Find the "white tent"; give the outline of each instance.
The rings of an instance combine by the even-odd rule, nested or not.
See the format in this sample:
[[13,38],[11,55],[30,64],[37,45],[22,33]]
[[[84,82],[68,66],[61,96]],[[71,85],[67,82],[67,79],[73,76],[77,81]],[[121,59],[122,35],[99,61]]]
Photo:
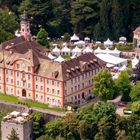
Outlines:
[[95,43],[96,45],[100,45],[101,43],[101,41],[96,41]]
[[48,55],[49,58],[53,60],[54,59],[56,59],[55,55],[54,57],[50,52]]
[[71,49],[66,46],[62,48],[61,51],[61,55],[70,55],[71,53]]
[[88,45],[83,51],[83,53],[93,52],[92,47],[91,49]]
[[105,42],[104,40],[104,46],[110,48],[113,46],[113,42],[108,38]]
[[56,45],[55,47],[52,51],[52,53],[58,56],[59,54],[60,56],[60,50]]
[[116,48],[113,50],[109,52],[111,53],[108,53],[117,57],[119,57],[121,52],[122,51],[120,51]]
[[124,65],[127,65],[127,59],[125,59],[113,56],[114,55],[106,54],[96,54],[97,57],[107,63],[112,64],[116,66],[120,67]]
[[78,41],[73,44],[80,46],[84,46],[86,44],[85,41],[81,40]]
[[101,53],[105,53],[105,50],[102,50],[99,46],[98,48],[94,50],[95,55],[96,54]]
[[72,55],[71,58],[72,59],[76,58],[78,55],[76,53]]
[[120,69],[119,67],[119,71],[125,71],[127,69],[126,65],[123,65]]
[[74,54],[81,55],[82,49],[80,49],[80,48],[76,46],[72,51],[73,56]]
[[61,62],[65,61],[64,57],[63,59],[61,55],[59,55],[58,58],[57,58],[54,60],[61,63]]
[[112,51],[108,48],[107,47],[104,51],[104,53],[109,53],[109,55]]
[[127,42],[127,38],[122,36],[122,37],[119,38],[119,44],[123,44]]
[[90,38],[89,37],[85,37],[84,40],[86,42],[90,42]]
[[136,55],[132,61],[132,69],[133,67],[134,69],[139,62],[139,60]]
[[115,66],[115,65],[108,63],[106,65],[107,68],[111,68]]
[[71,41],[75,41],[73,42],[78,41],[79,41],[79,37],[75,34],[71,37]]

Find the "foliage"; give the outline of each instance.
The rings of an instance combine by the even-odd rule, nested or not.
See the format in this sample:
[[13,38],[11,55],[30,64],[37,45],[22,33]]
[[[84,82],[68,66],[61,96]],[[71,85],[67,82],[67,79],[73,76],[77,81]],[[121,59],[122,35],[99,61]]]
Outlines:
[[[110,118],[106,116],[107,117],[102,117],[98,124],[98,131],[95,136],[95,139],[104,139],[107,140],[105,139],[110,140],[115,140],[115,128],[114,130],[115,124],[115,122],[110,119]],[[112,137],[113,135],[114,137]]]
[[47,123],[45,127],[46,134],[49,134],[47,135],[55,139],[57,136],[61,135],[62,131],[63,120],[61,119],[57,119],[52,122]]
[[131,92],[130,91],[130,96],[132,101],[139,101],[140,99],[140,81],[139,83],[135,83],[137,84],[133,86]]
[[132,51],[134,48],[132,43],[128,43],[126,44],[120,44],[118,45],[119,44],[115,45],[113,46],[115,47],[119,50],[122,51]]
[[50,48],[48,47],[50,46],[47,38],[48,36],[48,34],[45,29],[41,28],[38,33],[37,36],[37,42],[42,45],[46,47],[46,48]]
[[135,115],[131,116],[125,119],[127,119],[127,124],[126,131],[128,138],[128,140],[139,140],[140,138],[140,120],[139,116]]
[[130,99],[129,94],[131,90],[131,84],[128,73],[126,71],[122,71],[119,76],[115,81],[115,85],[118,90],[118,92],[122,94],[122,100],[128,102],[126,101],[130,101]]
[[64,40],[65,42],[69,42],[70,41],[70,37],[69,33],[65,33],[64,36]]
[[74,0],[76,1],[72,1],[72,2],[71,21],[73,23],[74,27],[74,32],[78,33],[83,37],[87,35],[89,36],[93,36],[93,26],[90,25],[96,25],[98,20],[96,19],[98,19],[98,15],[97,13],[99,9],[98,8],[98,2],[95,0],[89,1],[91,0],[84,0],[80,1],[78,0]]
[[103,102],[100,102],[96,104],[93,109],[94,115],[96,115],[97,119],[98,120],[99,120],[104,117],[108,117],[113,119],[115,115],[116,111],[116,109],[115,105],[114,105],[111,103],[107,103],[107,104]]
[[64,126],[63,124],[62,131],[63,132],[62,135],[63,137],[69,140],[80,139],[80,136],[78,132],[78,120],[76,119],[76,115],[74,114],[69,114],[64,118],[63,122]]
[[29,107],[35,107],[39,108],[48,109],[60,112],[64,112],[64,110],[60,108],[53,108],[47,106],[49,105],[35,101],[29,100],[25,100],[23,101],[22,99],[22,101],[16,97],[14,96],[9,95],[5,95],[1,93],[0,94],[0,100],[3,101],[15,103],[20,104],[27,105]]
[[3,9],[5,10],[0,9],[0,43],[4,42],[4,41],[12,39],[14,37],[14,33],[16,29],[17,31],[18,25],[16,19],[16,17],[13,13],[9,14],[9,10],[7,9]]
[[104,70],[102,71],[98,74],[95,76],[94,81],[94,86],[95,84],[94,88],[94,92],[93,93],[98,96],[101,100],[106,101],[109,99],[112,99],[114,94],[114,82],[112,78],[112,76],[108,70]]
[[125,0],[121,1],[113,0],[74,0],[76,1],[68,0],[34,0],[36,1],[30,0],[0,0],[0,8],[7,8],[18,16],[25,10],[28,12],[32,20],[31,21],[32,28],[31,29],[33,34],[37,34],[40,27],[45,28],[48,32],[50,37],[58,37],[62,36],[66,32],[70,33],[77,32],[83,39],[83,36],[88,36],[96,40],[106,40],[108,37],[112,39],[118,41],[119,36],[126,36],[130,42],[130,40],[132,41],[133,30],[139,26],[140,20],[140,4],[139,0]]
[[8,140],[19,140],[18,135],[14,129],[11,130],[11,134],[9,134],[8,138],[7,136]]
[[135,103],[134,101],[131,105],[131,108],[134,114],[136,114],[140,116],[140,101],[136,101]]
[[47,135],[42,135],[42,136],[36,139],[37,140],[54,140],[51,138]]
[[33,121],[33,137],[34,139],[39,137],[40,135],[44,134],[43,120],[43,118],[41,114],[42,113],[36,112],[35,111],[32,115]]

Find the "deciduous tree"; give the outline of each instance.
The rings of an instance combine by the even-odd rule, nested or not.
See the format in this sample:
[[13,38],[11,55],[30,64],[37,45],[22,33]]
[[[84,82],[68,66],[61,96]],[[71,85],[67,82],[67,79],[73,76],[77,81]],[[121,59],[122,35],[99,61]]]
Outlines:
[[129,96],[131,89],[131,84],[128,73],[124,71],[122,71],[119,76],[115,81],[116,89],[117,87],[118,91],[122,94],[122,100],[125,101],[130,101],[130,96]]
[[101,100],[106,101],[113,98],[114,92],[114,82],[110,73],[108,70],[104,70],[102,71],[98,74],[95,76],[94,81],[94,91],[93,93],[98,96]]
[[130,93],[131,100],[134,101],[139,101],[140,99],[140,82],[138,83],[132,87],[132,89]]

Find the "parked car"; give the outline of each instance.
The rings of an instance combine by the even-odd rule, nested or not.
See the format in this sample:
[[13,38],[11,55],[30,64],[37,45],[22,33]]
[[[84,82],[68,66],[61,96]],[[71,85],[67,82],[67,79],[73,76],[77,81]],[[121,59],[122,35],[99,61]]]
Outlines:
[[132,110],[130,109],[124,109],[123,112],[125,115],[131,115],[132,114]]

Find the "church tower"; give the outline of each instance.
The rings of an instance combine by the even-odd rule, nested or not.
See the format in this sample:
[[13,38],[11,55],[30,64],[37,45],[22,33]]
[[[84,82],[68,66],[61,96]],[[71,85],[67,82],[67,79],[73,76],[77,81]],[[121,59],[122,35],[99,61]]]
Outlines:
[[30,29],[30,23],[27,16],[26,12],[24,10],[24,14],[22,16],[21,14],[20,23],[21,28],[20,32],[21,36],[24,36],[25,40],[30,40],[31,36]]

